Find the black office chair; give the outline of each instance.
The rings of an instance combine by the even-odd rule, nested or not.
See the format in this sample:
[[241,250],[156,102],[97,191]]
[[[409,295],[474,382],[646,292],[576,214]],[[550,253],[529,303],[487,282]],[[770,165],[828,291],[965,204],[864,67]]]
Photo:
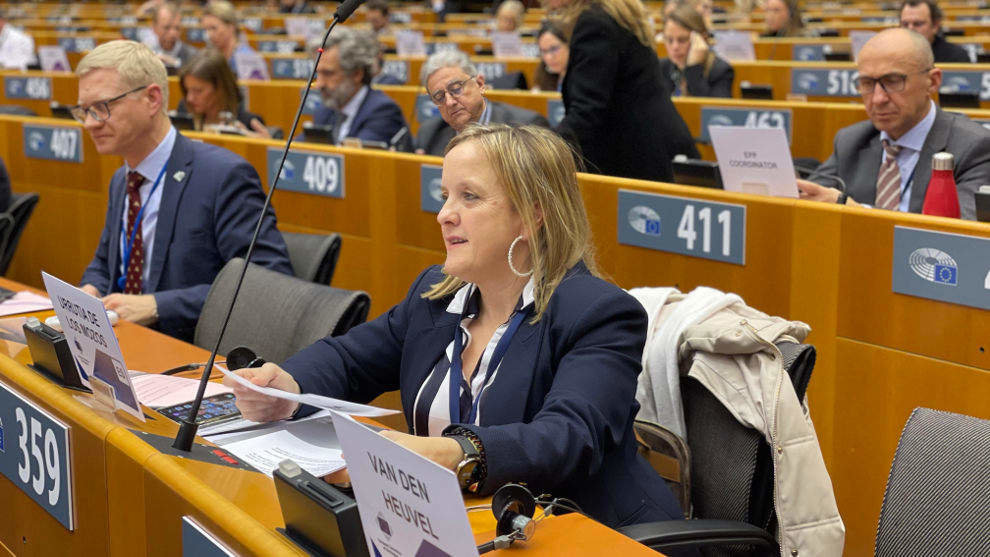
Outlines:
[[0,251],[0,275],[5,275],[19,243],[20,238],[34,209],[39,201],[39,193],[30,192],[21,194],[13,193],[11,197],[11,202],[6,214],[12,218],[13,225],[3,247]]
[[890,471],[876,535],[875,555],[879,557],[909,555],[990,555],[990,427],[990,421],[969,416],[917,407],[908,419],[900,438]]
[[333,233],[326,235],[282,232],[288,250],[288,254],[296,276],[301,279],[330,286],[340,252],[341,246],[341,238],[339,234]]
[[[268,361],[281,362],[308,345],[328,335],[339,335],[366,320],[370,305],[370,297],[364,292],[338,289],[317,284],[251,264],[248,269],[219,351],[223,355],[239,345],[249,347],[260,357]],[[195,329],[194,343],[202,348],[213,349],[243,264],[243,259],[235,258],[228,262],[216,277],[210,290]]]
[[10,240],[11,235],[15,226],[15,222],[9,213],[0,213],[0,250],[6,249],[6,246]]
[[[679,462],[673,476],[669,466],[654,466],[667,481],[683,504],[690,499],[690,506],[684,505],[685,513],[691,520],[647,523],[619,528],[620,532],[660,552],[697,548],[706,556],[779,556],[774,505],[773,461],[770,448],[762,434],[739,423],[714,395],[696,380],[688,376],[681,376],[681,389],[687,435],[687,448],[678,447],[675,436],[656,424],[638,422],[635,428],[641,439],[648,438],[643,431],[663,432],[660,442],[647,443],[648,449]],[[777,344],[784,358],[783,362],[799,399],[803,398],[814,367],[816,355],[813,345],[782,342]]]

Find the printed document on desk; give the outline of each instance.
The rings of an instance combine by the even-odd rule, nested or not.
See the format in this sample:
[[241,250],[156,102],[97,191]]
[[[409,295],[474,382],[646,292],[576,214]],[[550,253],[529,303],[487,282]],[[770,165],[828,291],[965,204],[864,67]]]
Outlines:
[[277,422],[246,431],[205,436],[210,440],[251,466],[271,476],[282,460],[291,459],[315,476],[321,477],[341,469],[345,466],[338,440],[328,411],[323,411],[301,420]]
[[327,410],[333,410],[344,414],[368,417],[377,417],[396,414],[400,411],[375,407],[308,393],[297,394],[268,387],[260,387],[221,366],[216,366],[226,376],[249,389],[272,397],[285,399]]
[[781,128],[752,128],[709,125],[709,132],[717,159],[725,190],[745,193],[794,198],[798,197],[797,184],[785,130]]

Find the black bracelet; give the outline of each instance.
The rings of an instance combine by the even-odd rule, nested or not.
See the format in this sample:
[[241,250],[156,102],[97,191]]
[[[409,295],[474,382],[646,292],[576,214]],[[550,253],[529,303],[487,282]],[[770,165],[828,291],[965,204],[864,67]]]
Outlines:
[[837,204],[844,205],[847,203],[848,197],[847,193],[845,192],[841,192],[840,195],[836,201]]

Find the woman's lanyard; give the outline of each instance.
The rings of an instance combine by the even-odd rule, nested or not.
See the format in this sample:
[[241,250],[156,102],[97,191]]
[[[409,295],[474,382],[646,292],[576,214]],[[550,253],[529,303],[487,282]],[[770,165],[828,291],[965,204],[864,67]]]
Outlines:
[[462,328],[460,323],[455,327],[454,342],[449,373],[449,407],[451,423],[458,423],[473,424],[477,415],[481,395],[504,356],[510,342],[512,338],[527,315],[528,310],[518,310],[513,315],[506,330],[497,344],[488,365],[482,386],[472,403],[472,408],[466,420],[460,422],[460,383],[463,376],[461,355],[462,349]]
[[[148,203],[161,181],[167,166],[167,162],[162,168],[153,184],[145,203],[143,203],[136,216],[134,224],[128,239],[124,246],[122,262],[124,266],[124,273],[118,278],[117,283],[118,288],[123,290],[125,283],[131,252],[138,228],[143,225],[143,215]],[[126,228],[126,222],[121,222],[122,235],[127,235]],[[127,207],[126,190],[125,191],[125,201],[124,206]]]

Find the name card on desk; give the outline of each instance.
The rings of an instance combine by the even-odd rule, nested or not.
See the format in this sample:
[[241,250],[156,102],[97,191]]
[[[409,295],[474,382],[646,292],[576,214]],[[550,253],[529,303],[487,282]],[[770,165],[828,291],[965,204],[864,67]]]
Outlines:
[[894,230],[894,246],[892,276],[892,290],[898,293],[990,310],[990,238],[986,238],[926,230],[901,226],[896,226]]
[[945,70],[943,73],[943,80],[939,91],[944,91],[948,93],[957,93],[978,92],[981,100],[990,100],[990,72]]
[[67,52],[84,52],[94,49],[96,45],[94,37],[60,37],[58,40],[58,46],[62,47]]
[[791,72],[791,93],[812,96],[851,97],[860,97],[855,81],[859,73],[853,68],[837,69],[801,68],[793,68]]
[[31,158],[81,163],[83,159],[81,133],[81,129],[76,127],[67,127],[25,124],[22,126],[24,150],[25,156]]
[[407,29],[403,29],[396,32],[395,36],[396,40],[396,51],[399,56],[419,56],[427,54],[423,33],[419,31]]
[[[55,418],[33,402],[23,397],[0,381],[0,472],[67,529],[74,530],[72,479],[69,434],[70,428]],[[6,500],[4,507],[12,504]]]
[[47,77],[5,76],[4,79],[4,86],[5,94],[8,99],[26,99],[47,100],[51,99],[52,93],[52,86],[51,79]]
[[798,198],[798,192],[793,164],[783,129],[773,128],[769,129],[716,126],[709,126],[709,131],[725,190],[751,194]]
[[441,188],[442,167],[438,165],[423,164],[420,171],[421,177],[421,209],[425,212],[438,213],[442,207],[444,201]]
[[618,243],[741,265],[745,264],[746,207],[742,205],[721,203],[703,200],[620,189],[618,193],[618,214],[617,227]]
[[334,427],[342,448],[360,512],[362,525],[370,554],[396,556],[465,556],[478,554],[457,480],[453,472],[383,437],[376,432],[344,415],[332,412]]
[[252,33],[257,33],[262,30],[262,18],[258,17],[248,17],[241,20],[242,25],[248,30],[254,32]]
[[[272,76],[275,79],[308,79],[312,72],[314,60],[307,58],[284,57],[286,58],[271,58]],[[318,95],[318,91],[314,90],[314,92]]]
[[38,51],[39,65],[43,71],[62,71],[66,72],[71,71],[71,67],[67,57],[66,50],[59,46],[46,45],[38,47]]
[[720,30],[714,32],[715,42],[714,51],[719,56],[730,61],[754,61],[756,58],[754,46],[751,33],[747,31],[729,30]]
[[772,109],[709,107],[702,107],[701,114],[701,127],[699,140],[710,141],[709,126],[725,126],[766,129],[771,128],[777,128],[784,129],[789,143],[791,138],[792,122],[792,109]]
[[491,37],[494,55],[499,58],[506,57],[519,57],[523,56],[522,43],[519,33],[514,31],[510,32],[501,32],[497,31],[492,33]]
[[[345,195],[344,157],[340,155],[313,151],[299,151],[292,149],[288,154],[279,183],[280,189],[344,199]],[[269,147],[267,152],[268,174],[268,184],[271,184],[277,170],[282,151],[282,147]]]
[[254,51],[243,51],[234,53],[234,64],[236,67],[238,80],[268,80],[269,76],[267,63],[261,55]]

